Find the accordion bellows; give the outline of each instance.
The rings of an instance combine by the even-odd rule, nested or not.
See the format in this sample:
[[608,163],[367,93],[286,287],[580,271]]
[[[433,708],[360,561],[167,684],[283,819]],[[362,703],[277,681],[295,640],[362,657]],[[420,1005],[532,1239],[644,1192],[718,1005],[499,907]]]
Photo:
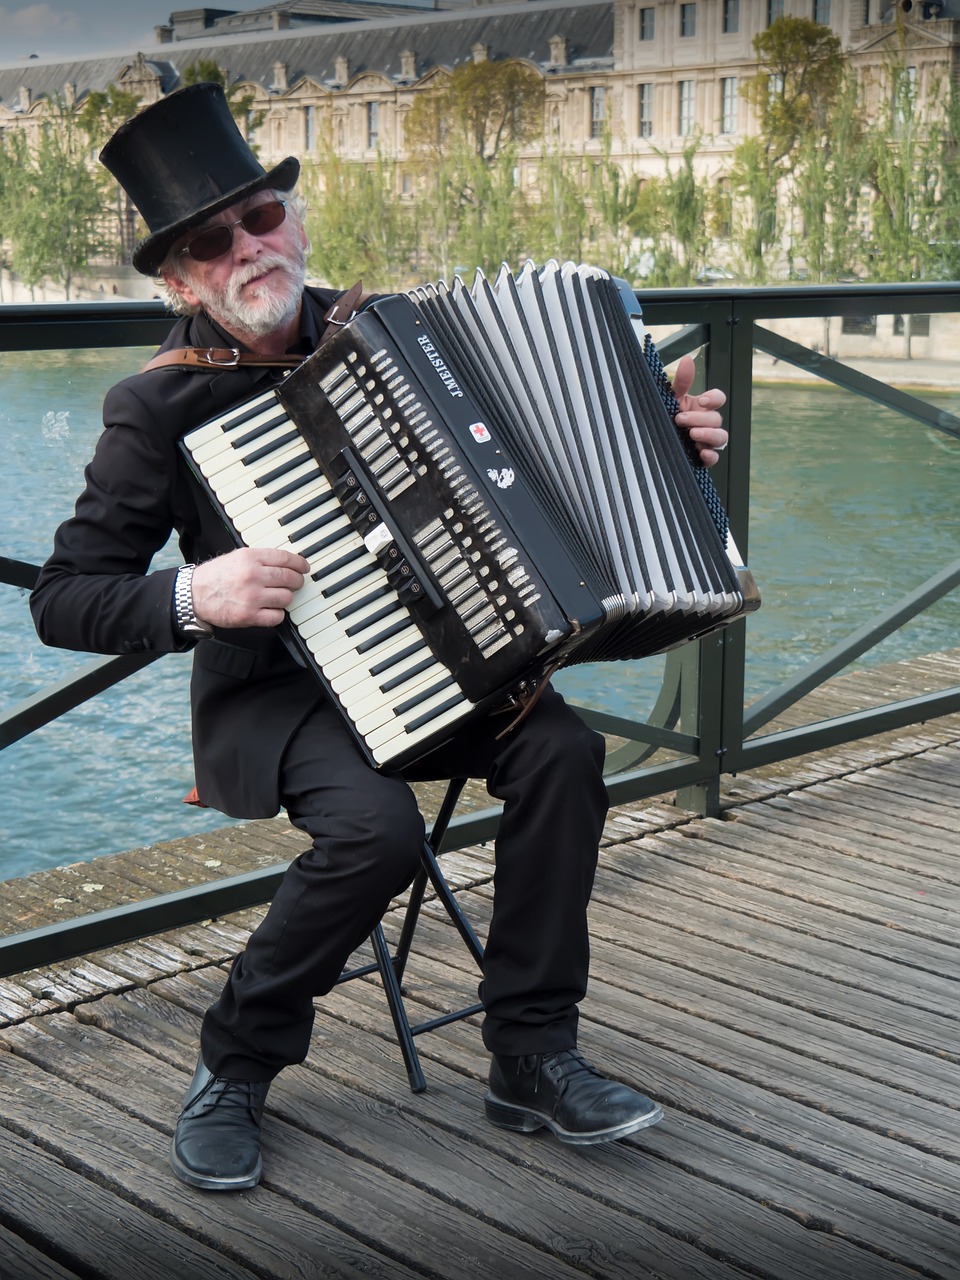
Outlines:
[[356,317],[277,388],[192,432],[183,441],[188,459],[239,543],[289,547],[317,566],[290,609],[291,638],[333,698],[372,765],[396,769],[436,747],[468,718],[501,705],[557,667],[576,662],[643,658],[725,625],[760,603],[751,575],[741,563],[708,474],[690,457],[672,420],[671,392],[652,344],[640,337],[616,282],[596,267],[552,263],[463,285],[427,287],[381,300]]

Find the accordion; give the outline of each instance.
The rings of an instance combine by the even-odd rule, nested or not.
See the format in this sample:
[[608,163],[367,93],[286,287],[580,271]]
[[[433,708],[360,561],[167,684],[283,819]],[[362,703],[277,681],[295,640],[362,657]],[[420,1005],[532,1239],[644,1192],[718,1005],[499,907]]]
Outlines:
[[397,770],[439,745],[469,718],[515,700],[559,667],[572,663],[646,657],[720,628],[760,604],[753,578],[740,561],[711,481],[671,421],[676,403],[650,338],[638,338],[633,293],[598,268],[554,263],[464,284],[423,288],[377,301],[359,314],[279,385],[184,436],[183,451],[239,545],[284,547],[306,557],[313,569],[289,609],[290,639],[339,709],[372,766]]

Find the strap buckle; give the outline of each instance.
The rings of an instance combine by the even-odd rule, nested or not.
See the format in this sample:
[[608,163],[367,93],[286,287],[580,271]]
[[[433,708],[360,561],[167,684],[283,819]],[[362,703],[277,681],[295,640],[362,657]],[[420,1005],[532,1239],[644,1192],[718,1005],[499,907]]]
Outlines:
[[236,348],[228,349],[219,349],[209,348],[204,351],[197,351],[197,358],[207,365],[225,368],[235,368],[239,366],[240,360],[240,350]]

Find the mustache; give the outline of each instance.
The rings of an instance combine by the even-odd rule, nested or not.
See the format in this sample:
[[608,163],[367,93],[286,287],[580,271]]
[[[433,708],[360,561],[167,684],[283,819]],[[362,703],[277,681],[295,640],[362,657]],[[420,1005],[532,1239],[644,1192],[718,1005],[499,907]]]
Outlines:
[[288,256],[280,254],[263,255],[255,262],[250,263],[237,269],[227,282],[223,291],[227,299],[234,303],[242,302],[241,291],[248,284],[273,270],[279,269],[286,274],[291,274],[291,263]]

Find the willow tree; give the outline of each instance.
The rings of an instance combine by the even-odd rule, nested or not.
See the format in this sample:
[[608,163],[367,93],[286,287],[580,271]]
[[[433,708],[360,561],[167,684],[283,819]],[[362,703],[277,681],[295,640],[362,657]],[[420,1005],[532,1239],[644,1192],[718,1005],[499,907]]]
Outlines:
[[409,207],[400,203],[395,196],[396,165],[380,157],[374,165],[344,160],[328,145],[321,149],[319,159],[304,166],[300,185],[308,205],[306,228],[312,244],[309,265],[313,273],[335,287],[348,287],[360,278],[371,292],[397,290],[412,283],[415,236]]
[[482,60],[464,64],[437,78],[433,87],[419,93],[404,122],[404,143],[421,177],[417,213],[424,239],[442,275],[449,276],[456,266],[495,269],[500,261],[515,257],[523,241],[523,202],[514,177],[518,150],[542,134],[545,91],[542,75],[524,62]]
[[88,162],[88,145],[72,110],[58,100],[53,100],[35,145],[30,145],[20,130],[4,141],[8,148],[3,199],[3,229],[12,246],[12,266],[31,290],[48,278],[62,286],[69,301],[76,279],[87,271],[89,260],[103,252],[106,244],[100,228],[101,190]]
[[735,237],[747,276],[759,281],[770,275],[768,254],[779,247],[777,199],[785,179],[794,167],[799,150],[822,137],[843,84],[844,64],[840,39],[828,28],[801,17],[780,17],[752,40],[758,63],[758,73],[745,81],[740,93],[753,109],[758,130],[736,147],[730,176],[732,188],[738,198],[735,214]]
[[[131,119],[139,109],[140,97],[111,83],[105,91],[92,91],[85,98],[77,116],[77,125],[87,136],[92,150],[98,152],[121,125]],[[105,234],[114,240],[118,261],[129,262],[140,236],[138,229],[138,213],[130,197],[112,177],[106,167],[98,166],[95,171],[104,199],[104,206],[112,210],[109,219],[105,221]]]
[[941,151],[937,115],[933,110],[919,117],[916,84],[904,67],[895,66],[892,71],[892,92],[887,97],[885,108],[871,137],[871,184],[874,195],[871,213],[872,233],[870,268],[873,278],[884,281],[907,281],[926,277],[937,220],[936,211],[940,178]]

